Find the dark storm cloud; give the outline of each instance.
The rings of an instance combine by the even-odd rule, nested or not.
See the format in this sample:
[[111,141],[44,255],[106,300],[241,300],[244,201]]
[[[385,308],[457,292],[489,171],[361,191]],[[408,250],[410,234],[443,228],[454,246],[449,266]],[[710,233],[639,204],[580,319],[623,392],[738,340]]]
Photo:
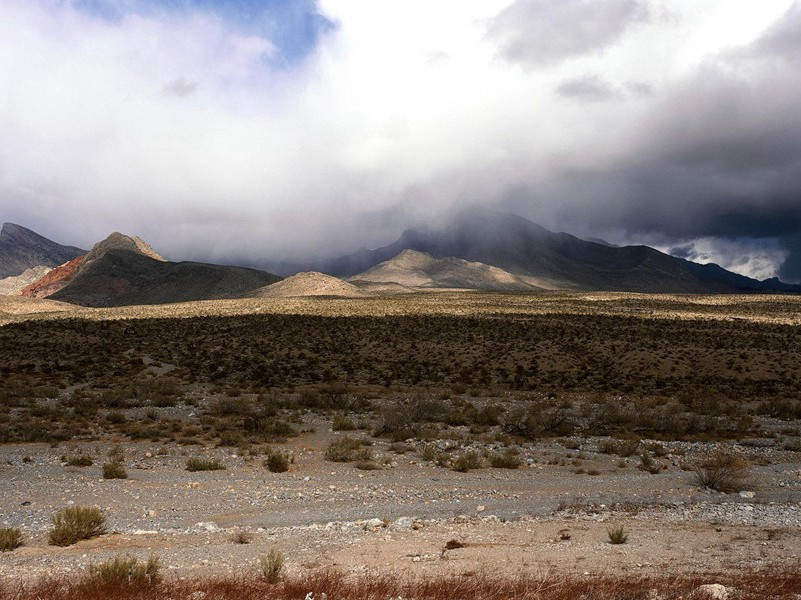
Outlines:
[[[635,125],[630,157],[603,171],[567,172],[553,181],[550,193],[567,199],[559,211],[560,220],[567,223],[588,222],[637,234],[658,234],[682,240],[704,236],[776,238],[789,255],[781,268],[781,275],[795,281],[801,280],[801,51],[801,5],[797,4],[751,45],[707,61],[695,74],[660,100],[646,118]],[[691,256],[691,248],[678,248],[677,255]]]
[[556,91],[560,96],[580,101],[587,101],[592,102],[613,100],[621,97],[621,93],[610,84],[601,78],[595,75],[587,75],[581,77],[570,79],[562,83],[558,86]]
[[555,2],[548,0],[517,0],[493,19],[488,33],[490,38],[498,44],[502,56],[509,61],[527,66],[539,67],[556,64],[566,59],[600,51],[613,44],[632,24],[647,20],[650,14],[645,2],[638,0],[562,0]]

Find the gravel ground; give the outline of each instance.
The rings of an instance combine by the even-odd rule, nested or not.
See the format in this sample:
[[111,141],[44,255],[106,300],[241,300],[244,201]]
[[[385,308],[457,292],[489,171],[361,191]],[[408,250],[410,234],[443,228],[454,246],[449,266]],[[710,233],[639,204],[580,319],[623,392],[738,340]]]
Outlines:
[[[767,565],[799,566],[801,549],[801,455],[755,442],[733,448],[754,462],[753,477],[745,493],[724,494],[700,490],[682,464],[716,445],[667,443],[668,455],[658,459],[666,468],[655,476],[637,468],[636,456],[628,459],[597,453],[598,440],[576,440],[582,447],[573,451],[554,441],[520,448],[526,466],[517,470],[485,469],[459,473],[424,462],[414,453],[392,454],[384,442],[375,442],[374,452],[393,466],[373,471],[359,471],[351,465],[324,461],[323,450],[336,435],[318,422],[317,433],[304,435],[281,447],[295,456],[289,473],[271,474],[262,464],[262,457],[239,457],[233,449],[168,446],[164,449],[150,443],[123,443],[129,480],[102,480],[100,467],[113,443],[94,442],[61,446],[21,445],[0,447],[0,526],[22,527],[27,545],[0,555],[0,577],[28,577],[85,569],[88,564],[125,552],[144,557],[156,551],[167,569],[180,575],[234,572],[254,568],[259,555],[276,546],[285,554],[289,570],[335,565],[354,571],[412,569],[422,572],[460,572],[487,569],[509,571],[555,569],[576,572],[655,572],[668,567],[676,571],[717,571]],[[46,545],[52,513],[68,505],[98,506],[106,513],[110,534],[63,549]],[[222,471],[191,473],[183,468],[189,456],[216,457],[228,467]],[[64,466],[60,456],[79,451],[92,455],[96,464],[84,468]],[[611,525],[623,525],[630,534],[627,545],[609,545],[606,532]],[[442,550],[450,538],[464,543],[465,548]],[[596,475],[576,473],[575,461]],[[235,543],[234,536],[244,532],[247,543]]]

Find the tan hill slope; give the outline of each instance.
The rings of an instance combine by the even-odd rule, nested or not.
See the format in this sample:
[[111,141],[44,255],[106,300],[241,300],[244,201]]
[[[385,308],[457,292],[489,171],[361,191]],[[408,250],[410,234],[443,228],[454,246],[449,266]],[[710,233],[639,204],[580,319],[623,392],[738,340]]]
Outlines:
[[44,265],[39,265],[27,269],[19,275],[7,277],[0,280],[0,295],[19,295],[25,287],[40,279],[52,270],[52,268]]
[[317,272],[302,272],[275,283],[258,289],[250,293],[247,297],[288,297],[321,296],[362,297],[369,294],[354,285],[337,278]]
[[520,278],[502,269],[479,262],[473,262],[457,258],[436,258],[428,254],[412,250],[404,250],[392,259],[383,262],[349,279],[354,284],[371,283],[393,283],[412,288],[437,288],[512,291],[533,291],[539,289]]

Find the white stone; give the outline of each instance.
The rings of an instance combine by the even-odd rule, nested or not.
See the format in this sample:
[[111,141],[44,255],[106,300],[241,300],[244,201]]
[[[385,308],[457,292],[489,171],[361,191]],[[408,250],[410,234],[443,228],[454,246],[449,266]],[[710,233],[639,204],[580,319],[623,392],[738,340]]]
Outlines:
[[721,584],[707,584],[699,586],[696,590],[696,595],[698,595],[715,600],[727,600],[729,597],[729,593],[727,588]]

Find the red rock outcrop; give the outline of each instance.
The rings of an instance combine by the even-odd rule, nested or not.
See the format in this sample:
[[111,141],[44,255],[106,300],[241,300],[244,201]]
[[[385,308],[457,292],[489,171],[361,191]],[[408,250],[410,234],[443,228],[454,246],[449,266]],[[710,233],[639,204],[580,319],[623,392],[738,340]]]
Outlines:
[[21,294],[22,296],[34,298],[44,298],[60,290],[68,284],[76,275],[80,267],[84,262],[86,256],[82,255],[49,271],[46,275],[22,289]]

